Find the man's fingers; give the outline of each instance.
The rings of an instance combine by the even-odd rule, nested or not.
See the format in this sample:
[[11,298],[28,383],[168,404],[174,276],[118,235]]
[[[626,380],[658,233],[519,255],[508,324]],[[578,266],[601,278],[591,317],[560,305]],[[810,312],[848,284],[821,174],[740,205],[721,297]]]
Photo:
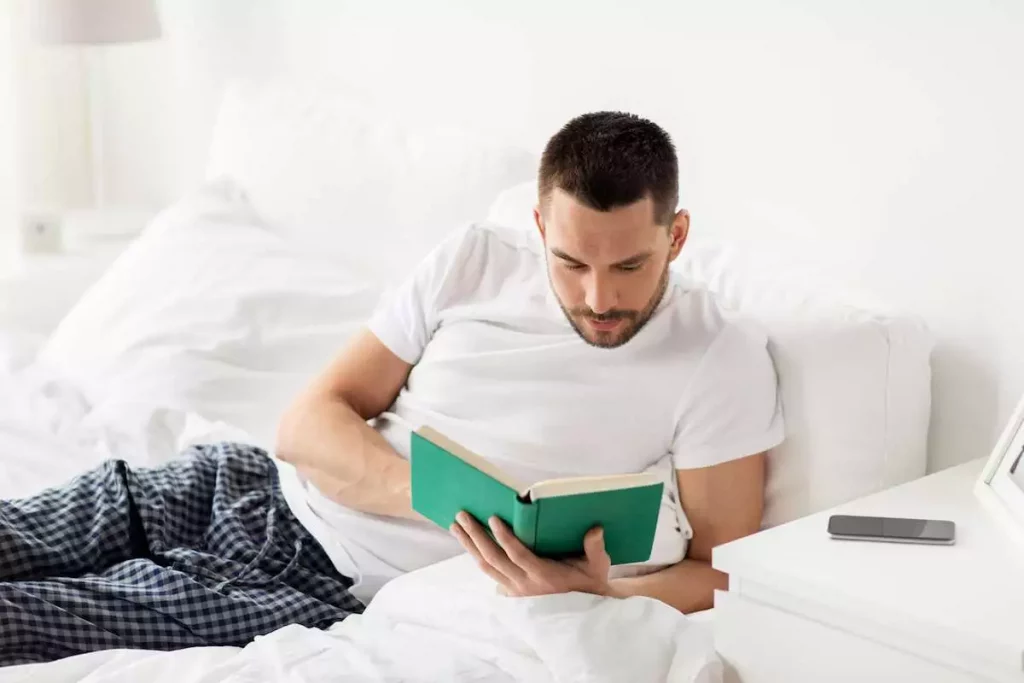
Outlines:
[[450,530],[459,542],[474,559],[479,568],[500,586],[506,584],[509,580],[506,576],[493,567],[482,555],[471,538],[459,524],[456,523],[451,525]]
[[461,511],[456,517],[457,522],[473,543],[483,560],[502,574],[509,580],[514,582],[522,579],[525,575],[524,571],[513,562],[509,558],[503,549],[489,536],[481,525],[467,513]]
[[496,539],[509,559],[528,574],[537,574],[542,568],[542,564],[539,558],[516,537],[504,522],[498,518],[492,517],[489,525]]

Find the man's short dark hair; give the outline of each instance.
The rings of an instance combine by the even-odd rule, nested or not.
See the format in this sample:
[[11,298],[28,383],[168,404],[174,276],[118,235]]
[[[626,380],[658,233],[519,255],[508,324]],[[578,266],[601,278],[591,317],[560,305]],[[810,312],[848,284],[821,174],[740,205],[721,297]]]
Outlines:
[[660,225],[669,225],[674,218],[678,201],[678,162],[674,146],[668,133],[652,122],[636,115],[622,112],[595,112],[581,115],[568,122],[548,142],[542,155],[539,172],[538,192],[541,203],[547,202],[554,188],[562,189],[586,206],[599,211],[607,211],[634,203],[649,195],[653,200],[655,222]]

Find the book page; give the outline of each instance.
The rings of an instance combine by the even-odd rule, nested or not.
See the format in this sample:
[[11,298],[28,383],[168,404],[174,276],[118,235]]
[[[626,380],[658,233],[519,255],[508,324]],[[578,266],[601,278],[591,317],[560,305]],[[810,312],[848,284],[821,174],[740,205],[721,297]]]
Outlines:
[[427,425],[415,430],[416,433],[469,464],[480,471],[519,493],[521,495],[525,495],[528,487],[521,482],[517,481],[508,474],[495,465]]
[[632,488],[662,483],[661,479],[654,473],[645,472],[641,473],[620,475],[604,475],[555,479],[539,482],[529,487],[529,496],[531,500],[561,496]]

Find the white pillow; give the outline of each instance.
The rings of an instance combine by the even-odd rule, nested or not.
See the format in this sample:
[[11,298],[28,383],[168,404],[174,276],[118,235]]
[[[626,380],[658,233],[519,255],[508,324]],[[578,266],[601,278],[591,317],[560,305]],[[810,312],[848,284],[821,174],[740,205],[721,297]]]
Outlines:
[[379,300],[380,290],[330,261],[299,252],[263,225],[236,187],[222,181],[185,198],[159,216],[62,321],[41,352],[40,359],[79,385],[97,417],[146,424],[153,436],[149,447],[167,452],[177,447],[189,426],[222,423],[240,429],[263,448],[272,445],[279,414],[315,374],[323,369],[347,338],[364,324]]
[[460,224],[481,219],[499,190],[536,175],[537,159],[532,153],[459,129],[428,125],[416,120],[417,112],[384,111],[367,102],[361,95],[332,85],[237,82],[227,89],[214,131],[207,177],[231,177],[243,189],[259,214],[292,244],[340,258],[360,273],[378,280],[403,277],[444,235]]
[[[933,341],[922,322],[910,317],[873,311],[821,293],[828,290],[828,283],[784,254],[748,253],[738,245],[724,245],[691,237],[673,268],[714,292],[730,312],[757,321],[767,332],[780,383],[787,433],[786,441],[769,455],[764,526],[773,526],[924,475],[926,468],[931,395],[930,358]],[[487,217],[494,222],[532,230],[536,187],[531,181],[511,188],[499,195]]]

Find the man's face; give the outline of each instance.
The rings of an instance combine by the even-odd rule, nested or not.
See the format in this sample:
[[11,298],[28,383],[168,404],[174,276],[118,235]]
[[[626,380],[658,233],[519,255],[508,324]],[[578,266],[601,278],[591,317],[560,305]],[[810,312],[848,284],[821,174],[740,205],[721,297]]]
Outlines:
[[555,187],[544,209],[535,209],[535,219],[546,247],[547,267],[552,288],[566,316],[578,334],[590,345],[608,348],[620,346],[630,340],[651,317],[667,287],[669,264],[679,253],[688,232],[689,216],[685,211],[678,212],[670,228],[655,223],[653,203],[649,196],[630,205],[603,212],[586,207],[569,194]]

